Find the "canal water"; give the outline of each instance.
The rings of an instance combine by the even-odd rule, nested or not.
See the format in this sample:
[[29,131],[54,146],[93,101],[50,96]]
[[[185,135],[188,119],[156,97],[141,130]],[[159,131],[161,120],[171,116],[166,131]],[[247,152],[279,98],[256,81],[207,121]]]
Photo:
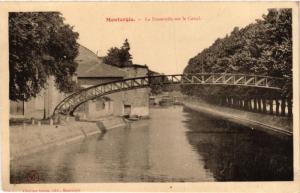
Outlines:
[[129,128],[113,129],[104,134],[93,136],[79,142],[17,160],[11,162],[11,183],[62,183],[117,182],[191,182],[214,181],[247,181],[293,180],[292,139],[285,139],[248,128],[230,124],[226,122],[207,117],[179,106],[151,109],[151,119],[133,122]]

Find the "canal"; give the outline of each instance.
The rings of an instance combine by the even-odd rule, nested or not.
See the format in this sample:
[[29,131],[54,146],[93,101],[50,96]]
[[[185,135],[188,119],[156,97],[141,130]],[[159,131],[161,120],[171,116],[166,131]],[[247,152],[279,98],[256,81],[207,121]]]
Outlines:
[[234,181],[289,180],[293,179],[292,139],[286,139],[229,123],[204,116],[196,112],[184,109],[179,106],[165,108],[157,108],[151,109],[151,119],[133,122],[129,128],[113,129],[104,134],[90,137],[82,141],[54,149],[11,162],[11,183],[30,183],[30,174],[34,173],[34,183],[68,183],[111,182],[190,182],[213,181]]

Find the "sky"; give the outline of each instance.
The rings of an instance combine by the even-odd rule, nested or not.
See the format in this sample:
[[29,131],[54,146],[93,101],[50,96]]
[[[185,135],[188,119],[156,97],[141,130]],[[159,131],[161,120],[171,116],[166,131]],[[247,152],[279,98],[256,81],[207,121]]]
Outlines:
[[[60,10],[65,18],[65,22],[73,26],[75,31],[79,33],[79,43],[101,56],[106,55],[109,48],[122,46],[125,39],[128,38],[131,48],[130,53],[131,53],[135,64],[148,65],[149,68],[155,71],[166,74],[178,74],[182,72],[189,60],[204,49],[208,47],[218,38],[224,37],[232,31],[235,26],[240,27],[244,27],[258,19],[262,18],[262,15],[267,13],[268,5],[262,4],[257,2],[249,4],[235,4],[225,3],[223,4],[213,3],[140,3],[132,4],[120,3],[112,5],[107,3],[91,4],[86,4],[76,7],[64,7]],[[122,21],[114,22],[108,22],[107,18],[113,19],[122,18],[130,18],[136,21],[126,22]]]

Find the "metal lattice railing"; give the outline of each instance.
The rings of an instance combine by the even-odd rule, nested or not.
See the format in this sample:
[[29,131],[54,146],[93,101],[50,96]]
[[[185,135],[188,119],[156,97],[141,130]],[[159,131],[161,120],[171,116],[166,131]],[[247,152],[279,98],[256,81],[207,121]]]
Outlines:
[[187,74],[165,75],[158,75],[152,76],[138,77],[120,80],[101,84],[89,87],[81,90],[72,94],[59,103],[56,107],[54,111],[53,115],[62,114],[69,114],[73,112],[78,106],[85,102],[96,98],[102,96],[117,92],[134,89],[147,87],[151,85],[176,84],[190,84],[213,85],[228,85],[243,86],[260,88],[280,90],[283,84],[283,79],[274,77],[253,75],[237,74],[215,73],[198,73],[196,74]]

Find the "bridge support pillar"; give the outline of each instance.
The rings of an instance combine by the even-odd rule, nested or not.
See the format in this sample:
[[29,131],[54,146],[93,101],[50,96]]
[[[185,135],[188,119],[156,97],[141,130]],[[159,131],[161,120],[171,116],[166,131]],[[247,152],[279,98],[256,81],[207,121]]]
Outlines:
[[277,98],[275,103],[276,105],[276,115],[279,115],[279,106],[280,104],[278,99]]
[[285,112],[286,106],[286,99],[284,98],[280,101],[282,101],[281,104],[281,115],[284,116],[285,116],[285,114],[286,110]]
[[264,98],[262,98],[262,112],[265,113],[267,112],[266,105],[266,99]]
[[254,106],[254,111],[257,111],[257,100],[256,96],[253,100]]
[[262,106],[261,102],[262,102],[261,98],[258,98],[258,111],[261,112],[262,112]]
[[273,114],[273,99],[271,99],[270,101],[269,99],[270,109],[270,114]]
[[288,116],[291,117],[292,117],[292,99],[289,98],[287,101],[288,101]]

